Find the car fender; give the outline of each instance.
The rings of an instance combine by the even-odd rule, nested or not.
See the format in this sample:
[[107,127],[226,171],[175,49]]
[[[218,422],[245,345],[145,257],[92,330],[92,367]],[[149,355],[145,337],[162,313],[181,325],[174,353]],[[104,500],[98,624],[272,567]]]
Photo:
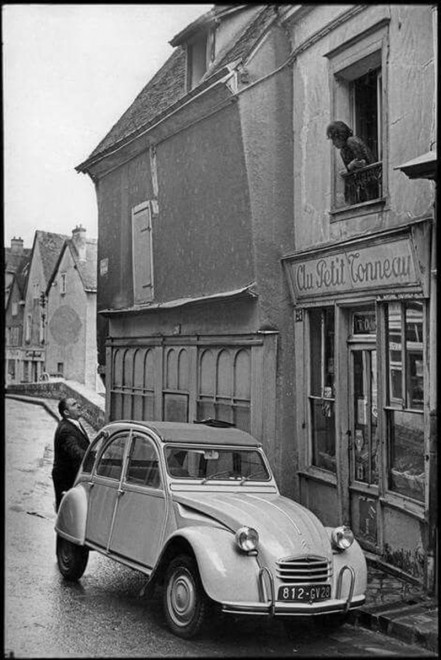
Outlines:
[[168,540],[167,545],[172,544],[174,540],[185,539],[190,545],[193,550],[197,563],[203,587],[208,596],[216,602],[233,602],[250,601],[255,602],[259,600],[258,576],[259,572],[259,565],[256,556],[245,554],[237,547],[234,534],[229,530],[222,528],[206,526],[194,526],[184,528],[173,533]]
[[[345,565],[353,569],[355,574],[355,579],[353,595],[360,595],[365,594],[367,582],[367,566],[365,556],[358,542],[355,539],[352,544],[347,550],[340,552],[333,551],[333,592],[337,584],[340,572]],[[350,588],[350,571],[344,571],[342,576],[341,593],[341,597],[344,598],[348,596]],[[333,528],[326,527],[330,538]]]
[[88,495],[85,486],[80,483],[67,491],[61,501],[55,524],[55,529],[56,533],[70,541],[77,544],[84,545],[85,539],[86,526],[88,503]]

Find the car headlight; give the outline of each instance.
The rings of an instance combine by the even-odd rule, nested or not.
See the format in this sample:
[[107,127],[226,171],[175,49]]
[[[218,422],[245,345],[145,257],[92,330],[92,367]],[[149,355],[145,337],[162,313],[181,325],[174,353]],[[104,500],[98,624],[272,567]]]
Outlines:
[[344,525],[334,528],[331,534],[331,542],[334,549],[341,551],[347,550],[352,544],[354,540],[354,535],[351,529],[347,526]]
[[259,539],[258,532],[254,528],[243,526],[237,530],[235,536],[236,542],[238,546],[242,551],[247,552],[257,550]]

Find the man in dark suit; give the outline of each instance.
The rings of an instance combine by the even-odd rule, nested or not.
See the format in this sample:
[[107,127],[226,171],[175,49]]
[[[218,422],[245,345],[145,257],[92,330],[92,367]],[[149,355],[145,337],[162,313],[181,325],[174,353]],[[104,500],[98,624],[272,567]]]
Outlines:
[[72,487],[83,457],[89,445],[89,440],[86,432],[79,420],[82,414],[80,404],[73,398],[68,397],[60,400],[58,407],[61,418],[56,430],[54,438],[54,460],[52,474],[56,498],[55,507],[57,512],[61,501],[63,492]]

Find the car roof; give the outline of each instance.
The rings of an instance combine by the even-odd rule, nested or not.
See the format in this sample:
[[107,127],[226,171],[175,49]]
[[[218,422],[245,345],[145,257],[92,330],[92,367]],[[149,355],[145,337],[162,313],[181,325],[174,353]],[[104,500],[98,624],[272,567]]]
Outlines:
[[155,421],[151,422],[132,420],[120,420],[109,423],[112,425],[126,425],[137,426],[154,432],[158,437],[160,441],[165,442],[197,444],[243,445],[248,446],[260,447],[263,444],[247,433],[236,428],[217,428],[202,424]]

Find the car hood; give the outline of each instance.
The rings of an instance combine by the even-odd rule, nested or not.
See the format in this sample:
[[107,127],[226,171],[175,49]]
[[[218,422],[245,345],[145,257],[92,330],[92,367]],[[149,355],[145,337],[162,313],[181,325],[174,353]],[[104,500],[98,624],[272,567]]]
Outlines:
[[241,493],[199,493],[195,495],[191,493],[173,493],[174,502],[196,512],[204,514],[224,525],[235,532],[239,527],[246,525],[258,530],[261,547],[278,557],[300,556],[312,554],[331,558],[332,552],[328,535],[325,528],[315,515],[303,506],[279,494]]

